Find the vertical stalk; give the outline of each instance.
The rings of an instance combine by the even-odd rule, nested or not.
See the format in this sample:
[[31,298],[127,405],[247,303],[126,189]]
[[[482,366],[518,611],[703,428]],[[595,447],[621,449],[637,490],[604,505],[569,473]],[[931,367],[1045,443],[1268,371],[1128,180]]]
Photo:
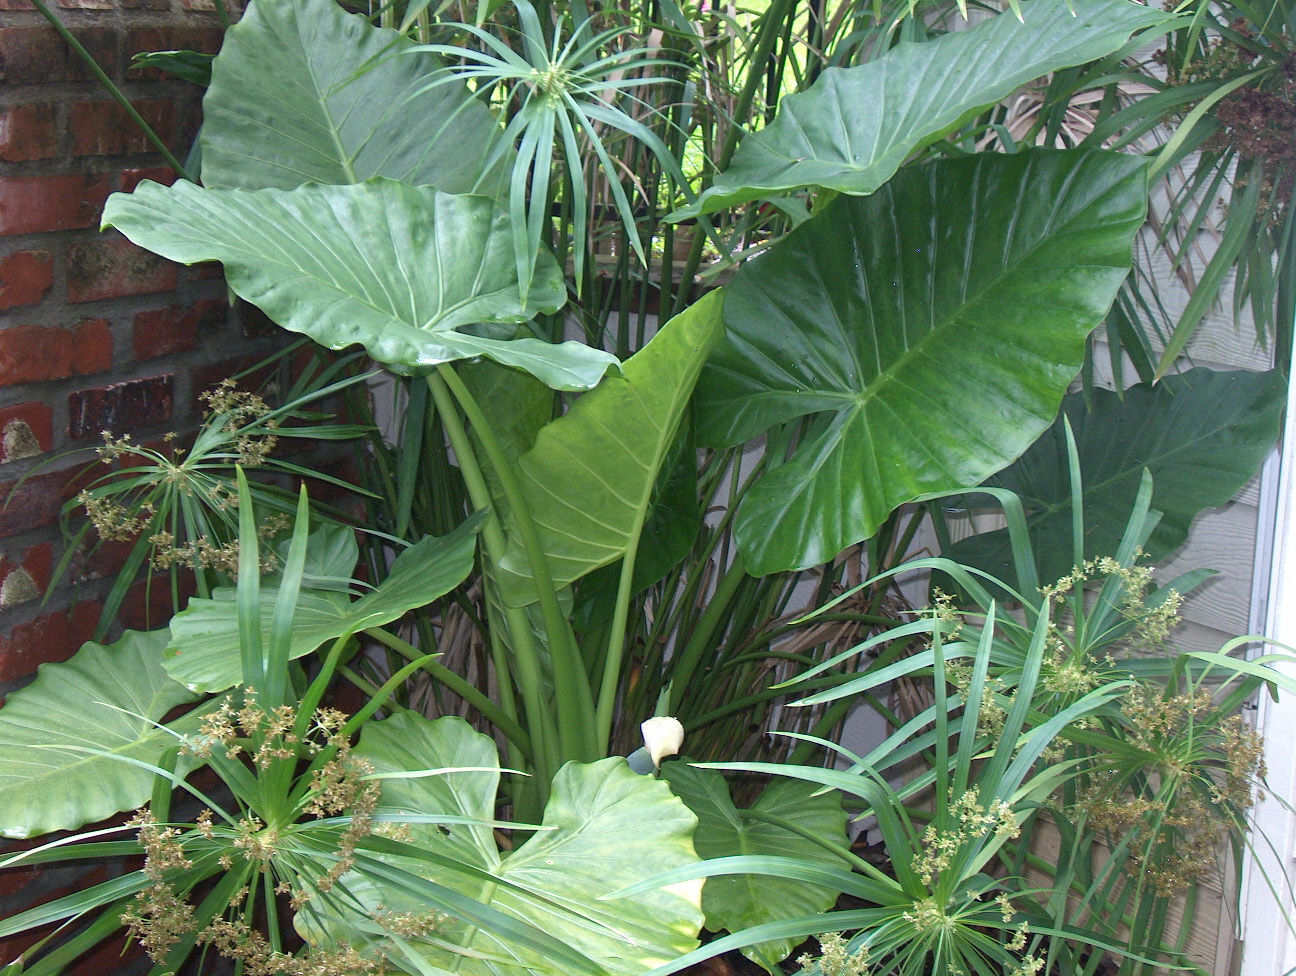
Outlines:
[[639,539],[637,535],[631,540],[623,557],[615,606],[597,701],[595,740],[601,752],[607,753],[610,747],[612,722],[618,690],[624,649],[629,606],[633,593],[633,579]]
[[[553,723],[544,697],[539,657],[528,620],[521,610],[505,607],[507,627],[513,636],[517,677],[531,731],[537,786],[545,797],[556,769],[557,743],[554,737]],[[427,383],[457,457],[472,504],[479,509],[488,509],[489,515],[482,531],[483,546],[492,562],[497,564],[505,552],[505,539],[483,475],[442,374],[437,373],[427,376]]]

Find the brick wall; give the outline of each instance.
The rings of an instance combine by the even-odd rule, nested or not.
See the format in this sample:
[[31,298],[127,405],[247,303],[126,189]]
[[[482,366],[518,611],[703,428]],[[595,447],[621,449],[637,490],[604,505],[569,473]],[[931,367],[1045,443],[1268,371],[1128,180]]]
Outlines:
[[[106,196],[147,178],[168,182],[176,177],[29,0],[0,0],[0,505],[0,581],[0,694],[28,678],[41,663],[66,659],[93,632],[115,565],[111,549],[59,584],[44,605],[40,599],[64,550],[56,519],[63,501],[77,491],[72,476],[92,456],[65,452],[96,445],[104,428],[148,443],[170,430],[191,430],[196,420],[196,393],[225,374],[231,362],[276,339],[246,336],[228,307],[218,268],[181,268],[134,247],[115,233],[102,236],[97,229]],[[58,0],[58,14],[182,161],[198,128],[201,92],[194,85],[129,68],[130,56],[141,51],[186,48],[215,52],[223,34],[210,0]],[[0,902],[6,915],[67,882],[32,871],[0,877]],[[166,622],[163,607],[147,608],[142,588],[127,601],[120,623],[138,628]],[[78,967],[80,973],[117,971],[120,960]],[[0,966],[20,947],[0,941]]]

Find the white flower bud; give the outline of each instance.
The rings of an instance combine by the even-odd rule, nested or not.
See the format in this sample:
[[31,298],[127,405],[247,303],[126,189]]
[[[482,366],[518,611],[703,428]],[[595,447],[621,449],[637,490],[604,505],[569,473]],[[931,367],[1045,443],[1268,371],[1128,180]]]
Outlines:
[[679,753],[684,737],[683,725],[674,717],[657,716],[644,721],[641,725],[645,746],[653,762],[654,768],[658,768],[662,759]]

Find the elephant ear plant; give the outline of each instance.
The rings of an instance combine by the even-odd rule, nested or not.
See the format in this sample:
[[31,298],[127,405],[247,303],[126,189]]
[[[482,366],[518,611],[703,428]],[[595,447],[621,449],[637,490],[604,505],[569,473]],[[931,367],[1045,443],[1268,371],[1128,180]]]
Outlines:
[[[630,647],[637,595],[674,482],[698,483],[692,439],[727,450],[765,436],[761,474],[734,492],[737,553],[723,560],[717,597],[747,577],[818,565],[874,533],[896,507],[925,493],[971,487],[1021,454],[1048,425],[1123,277],[1147,200],[1142,161],[1112,152],[1037,151],[902,163],[1028,79],[1116,51],[1166,15],[1126,0],[1040,0],[929,45],[901,44],[879,59],[826,74],[744,143],[707,197],[675,185],[669,206],[712,207],[807,187],[814,214],[738,271],[732,286],[696,296],[690,270],[665,323],[630,356],[565,338],[564,302],[582,289],[563,275],[569,227],[545,201],[586,193],[579,158],[547,166],[566,112],[589,111],[586,133],[640,131],[609,108],[620,83],[590,93],[590,73],[531,75],[504,56],[495,81],[474,66],[470,91],[448,45],[420,45],[323,0],[254,0],[213,61],[201,145],[203,183],[150,184],[110,198],[103,221],[140,245],[178,262],[222,261],[230,288],[286,328],[333,350],[357,346],[396,375],[422,410],[418,436],[453,450],[453,531],[401,553],[376,591],[355,598],[319,581],[338,574],[297,541],[277,582],[241,570],[238,589],[196,600],[172,625],[167,694],[232,694],[202,708],[239,710],[254,688],[259,712],[232,732],[237,760],[213,757],[243,807],[167,838],[169,899],[216,875],[227,841],[257,852],[259,904],[292,908],[306,945],[342,947],[402,971],[642,972],[690,950],[703,920],[714,929],[763,924],[830,905],[841,879],[791,877],[785,904],[760,904],[739,886],[693,884],[613,900],[635,871],[693,864],[694,816],[657,780],[609,757],[619,720],[633,728],[649,715],[617,715],[632,688],[653,687],[660,715],[682,710],[698,676],[705,635],[679,634],[678,657],[658,674],[638,669]],[[713,782],[667,777],[706,820],[696,845],[711,855],[754,842],[843,861],[842,818],[827,800],[802,821],[783,787],[742,808]],[[358,721],[323,731],[322,763],[279,741],[275,715],[315,668],[336,670],[362,635],[408,661],[377,689],[357,744]],[[406,609],[433,603],[471,571],[480,573],[481,684],[438,663],[434,623],[410,641],[395,625]],[[493,747],[461,722],[375,712],[414,668],[466,703],[499,734],[511,774],[502,783]],[[316,801],[326,827],[296,828],[346,738],[350,808]],[[607,36],[536,23],[518,4],[522,33],[547,30],[550,56],[587,57]],[[192,905],[196,925],[159,953],[162,968],[196,944],[240,887]],[[857,119],[836,115],[846,91],[920,92],[931,86],[954,99],[885,98]],[[93,932],[138,891],[123,883],[38,917],[44,921],[111,904]],[[135,765],[178,785],[193,748],[172,760],[152,745],[126,748]],[[518,825],[510,853],[492,837],[498,789]],[[567,106],[542,105],[505,121],[518,85]],[[779,930],[752,954],[769,967],[790,947]],[[806,130],[830,166],[808,165],[790,133]],[[292,939],[285,929],[251,940],[278,961]],[[166,694],[131,729],[151,742]],[[777,0],[760,34],[771,44],[789,3]],[[761,173],[780,152],[793,160],[777,179]],[[386,822],[397,826],[358,834],[357,821]],[[0,933],[37,923],[23,914]],[[241,929],[206,941],[222,949]],[[24,833],[50,828],[27,816]]]

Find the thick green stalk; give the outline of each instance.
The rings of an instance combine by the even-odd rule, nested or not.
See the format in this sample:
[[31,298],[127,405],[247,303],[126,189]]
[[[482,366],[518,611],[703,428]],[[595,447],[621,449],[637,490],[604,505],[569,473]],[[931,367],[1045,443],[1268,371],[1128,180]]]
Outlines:
[[612,723],[620,681],[629,606],[633,593],[633,578],[639,538],[637,534],[632,538],[623,557],[616,600],[597,703],[595,741],[602,753],[610,750]]
[[730,604],[740,584],[747,575],[740,555],[735,555],[734,560],[718,583],[705,611],[680,655],[678,662],[672,669],[671,684],[671,712],[677,711],[704,652],[711,643],[714,634],[728,616]]
[[533,576],[550,648],[553,671],[560,762],[568,760],[587,761],[594,758],[589,732],[594,728],[594,712],[591,688],[575,646],[570,626],[558,603],[557,593],[540,536],[510,462],[505,456],[490,426],[471,393],[450,366],[440,366],[438,373],[467,416],[495,472],[508,504],[513,523],[517,526]]
[[[538,651],[526,615],[518,609],[505,607],[507,625],[513,638],[517,679],[527,713],[527,722],[533,733],[532,742],[537,786],[547,797],[548,785],[557,769],[555,758],[557,750],[550,713],[544,698]],[[488,558],[497,565],[502,558],[506,543],[499,520],[493,509],[489,490],[447,385],[440,374],[430,374],[427,381],[452,447],[458,459],[470,500],[476,508],[488,510],[489,514],[482,531],[482,539]]]

